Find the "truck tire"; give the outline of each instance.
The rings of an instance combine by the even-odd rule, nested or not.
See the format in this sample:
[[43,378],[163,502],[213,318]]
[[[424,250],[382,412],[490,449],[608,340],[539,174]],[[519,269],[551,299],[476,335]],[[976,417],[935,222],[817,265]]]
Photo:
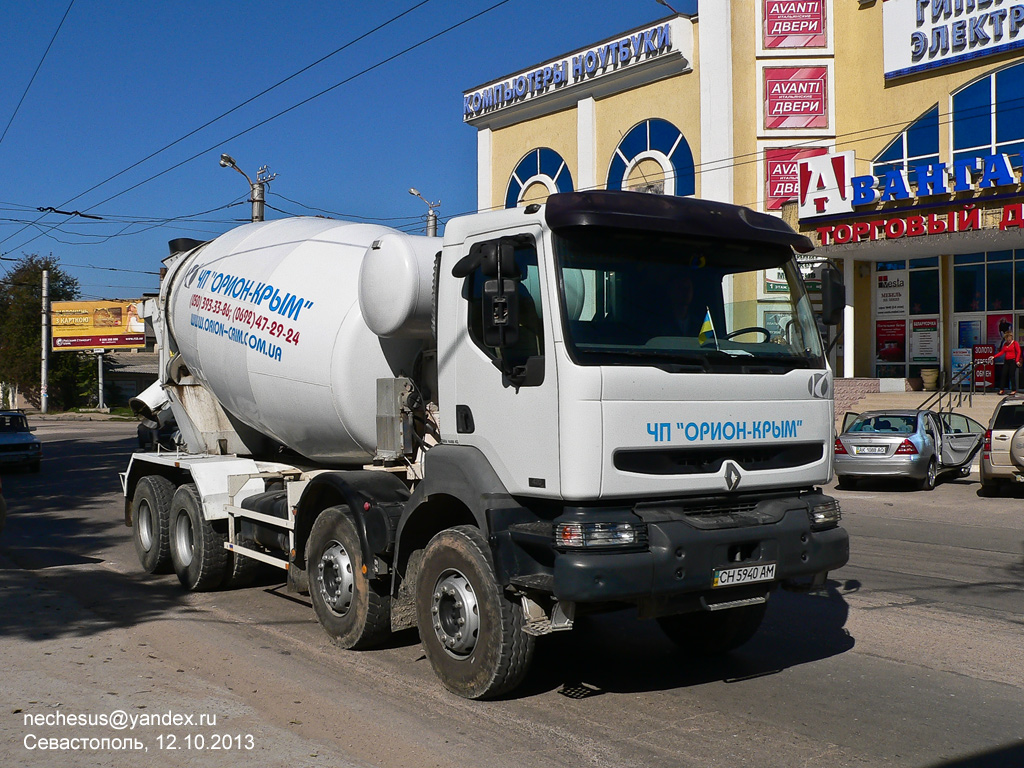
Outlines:
[[362,650],[378,646],[388,638],[391,632],[390,599],[385,582],[369,578],[365,570],[360,539],[347,505],[326,508],[314,521],[307,544],[306,558],[310,598],[319,622],[335,644],[346,649]]
[[171,571],[171,562],[169,532],[169,517],[171,502],[175,489],[173,483],[166,478],[158,475],[148,475],[141,478],[137,484],[132,503],[132,522],[133,540],[136,552],[143,569],[150,574],[167,573]]
[[662,617],[657,620],[664,633],[679,647],[686,652],[706,656],[724,654],[742,645],[751,639],[761,624],[767,608],[767,603],[718,611],[707,611]]
[[210,591],[218,588],[223,584],[228,566],[228,551],[223,547],[227,537],[215,530],[203,514],[201,499],[194,483],[180,485],[173,495],[169,516],[170,551],[172,564],[181,584],[190,591]]
[[472,526],[461,526],[438,532],[426,547],[416,588],[416,613],[421,642],[434,671],[448,690],[460,696],[471,699],[493,698],[514,689],[525,677],[533,655],[535,638],[522,632],[525,622],[520,605],[511,600],[497,581],[489,547],[482,531]]
[[[236,589],[249,586],[255,579],[264,564],[260,561],[235,552],[229,551],[223,588],[228,589]],[[254,541],[236,536],[236,545],[251,549],[258,549],[258,545]]]

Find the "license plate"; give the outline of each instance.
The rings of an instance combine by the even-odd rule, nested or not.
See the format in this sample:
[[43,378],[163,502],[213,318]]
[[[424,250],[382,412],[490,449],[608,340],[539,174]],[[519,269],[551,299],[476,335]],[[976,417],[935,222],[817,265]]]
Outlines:
[[776,571],[776,563],[768,563],[725,569],[717,569],[713,571],[713,588],[732,586],[774,580]]
[[883,446],[861,446],[854,449],[855,454],[884,454],[887,449]]

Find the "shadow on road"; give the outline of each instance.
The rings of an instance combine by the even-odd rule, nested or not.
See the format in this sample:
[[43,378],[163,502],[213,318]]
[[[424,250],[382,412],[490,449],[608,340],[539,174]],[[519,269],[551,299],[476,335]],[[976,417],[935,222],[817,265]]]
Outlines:
[[[97,439],[62,439],[45,441],[42,470],[38,473],[7,471],[2,478],[8,506],[7,524],[0,540],[0,637],[18,637],[31,640],[94,635],[111,628],[124,627],[163,617],[183,603],[186,596],[174,579],[147,576],[133,561],[112,566],[109,554],[131,537],[120,511],[119,472],[124,470],[135,444],[134,429],[131,436]],[[126,574],[118,570],[138,570]]]
[[1024,742],[1016,742],[1006,746],[936,764],[931,768],[1018,768],[1024,765]]
[[571,698],[584,698],[606,692],[631,693],[673,689],[717,682],[731,683],[777,673],[795,666],[811,663],[851,650],[855,642],[844,628],[849,609],[837,582],[829,582],[827,597],[779,592],[772,594],[765,621],[752,640],[737,650],[720,657],[698,657],[684,654],[663,634],[654,620],[638,620],[632,611],[581,618],[572,632],[541,637],[530,674],[522,687],[513,694],[516,698],[534,695],[558,688],[559,692]]

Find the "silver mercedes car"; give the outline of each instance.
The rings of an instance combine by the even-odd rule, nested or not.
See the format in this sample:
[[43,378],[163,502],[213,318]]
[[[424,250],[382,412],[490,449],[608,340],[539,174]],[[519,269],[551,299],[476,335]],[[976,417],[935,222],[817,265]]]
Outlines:
[[923,490],[933,490],[940,475],[954,472],[966,477],[970,472],[971,462],[981,446],[985,429],[980,423],[961,414],[950,412],[938,413],[928,410],[885,410],[846,415],[843,432],[834,442],[834,466],[839,488],[851,488],[859,479],[906,478]]

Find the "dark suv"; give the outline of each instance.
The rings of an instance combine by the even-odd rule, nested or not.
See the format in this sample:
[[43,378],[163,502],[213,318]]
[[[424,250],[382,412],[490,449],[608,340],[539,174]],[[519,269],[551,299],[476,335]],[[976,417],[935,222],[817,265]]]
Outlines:
[[26,467],[33,472],[39,472],[42,454],[41,443],[32,433],[23,411],[0,411],[0,468],[11,466]]

